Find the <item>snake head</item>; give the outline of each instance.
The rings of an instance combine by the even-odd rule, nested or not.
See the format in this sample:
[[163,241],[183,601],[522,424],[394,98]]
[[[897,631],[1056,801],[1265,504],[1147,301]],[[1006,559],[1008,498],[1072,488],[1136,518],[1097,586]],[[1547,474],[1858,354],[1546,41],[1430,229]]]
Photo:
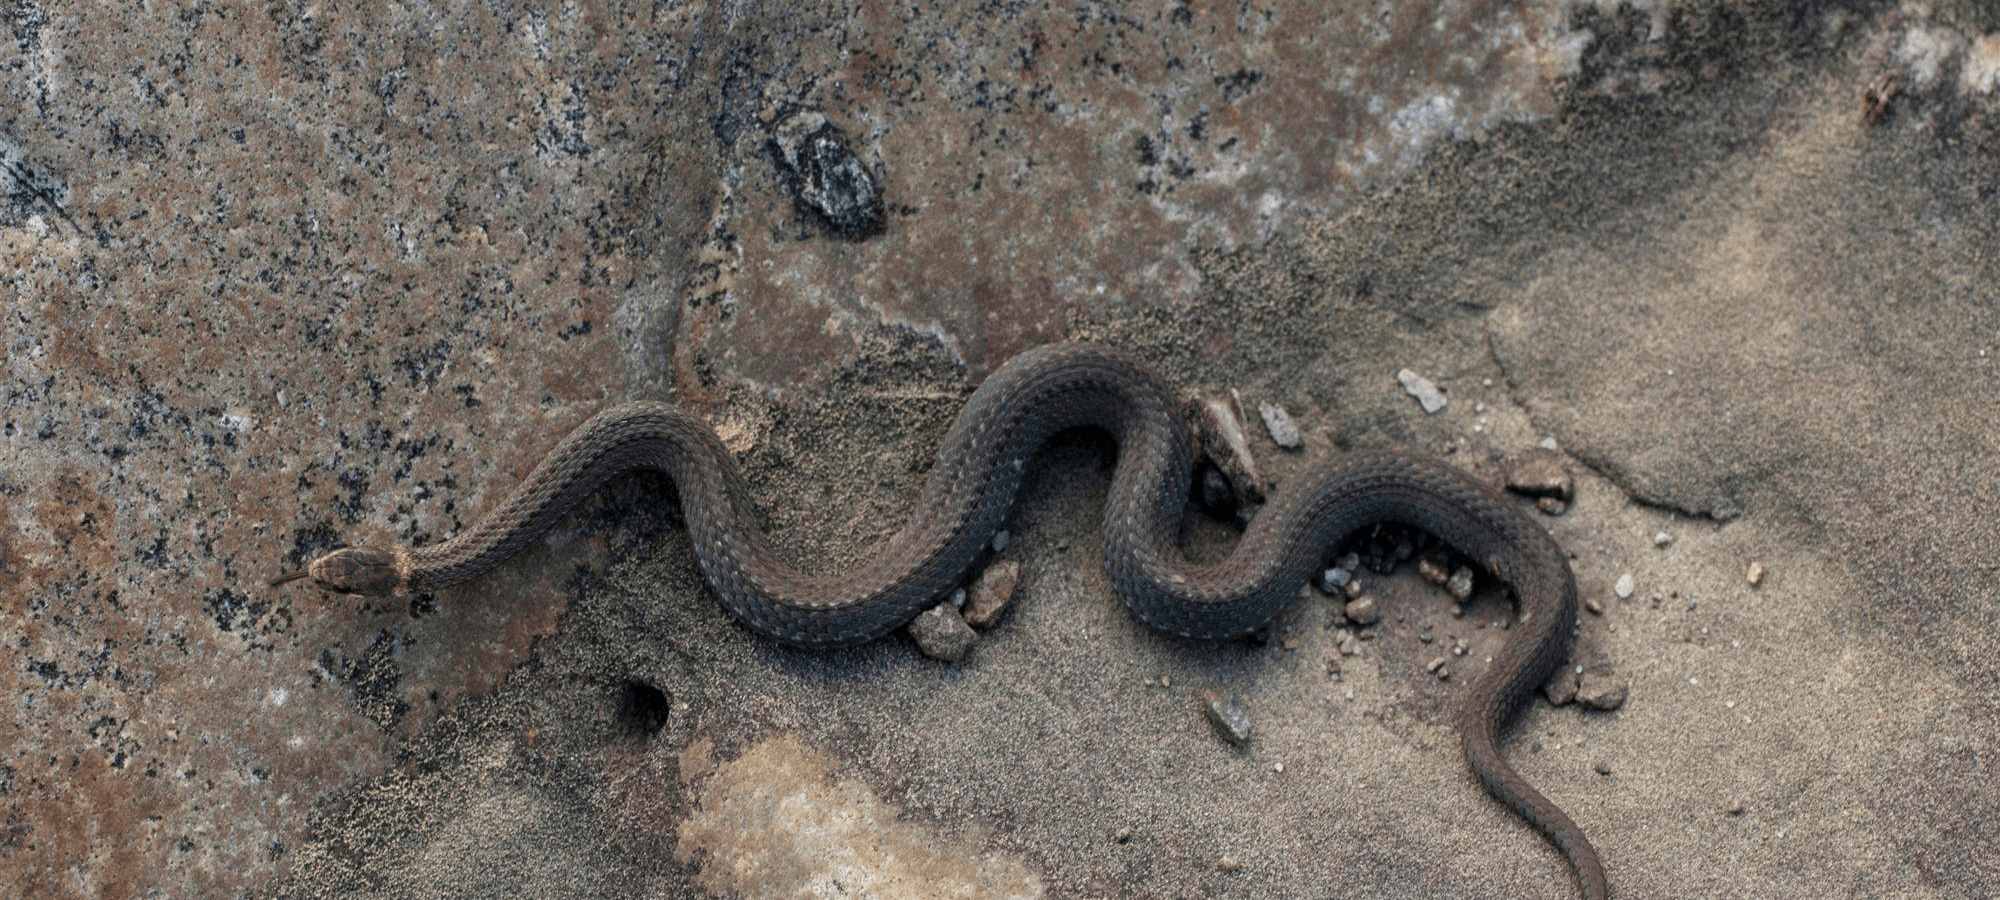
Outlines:
[[[394,550],[369,547],[349,547],[336,550],[314,559],[301,574],[312,579],[319,587],[336,593],[375,596],[385,596],[393,594],[403,587],[407,563],[403,555]],[[280,581],[291,580],[299,576],[293,575]]]

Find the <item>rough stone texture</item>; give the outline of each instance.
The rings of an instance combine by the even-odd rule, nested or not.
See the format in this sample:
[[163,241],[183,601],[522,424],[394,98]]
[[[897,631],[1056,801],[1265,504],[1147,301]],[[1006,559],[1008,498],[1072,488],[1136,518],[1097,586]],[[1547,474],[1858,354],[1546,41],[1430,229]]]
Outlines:
[[[22,897],[757,896],[795,888],[850,814],[887,848],[946,845],[969,880],[1077,897],[1287,896],[1335,882],[1357,897],[1572,897],[1555,854],[1463,772],[1451,711],[1505,633],[1503,599],[1482,587],[1463,616],[1412,572],[1371,580],[1383,634],[1331,684],[1309,651],[1179,642],[1148,631],[1113,599],[1095,538],[1110,452],[1097,436],[1065,436],[1034,463],[1011,529],[1033,596],[965,667],[938,667],[901,638],[824,655],[777,649],[734,626],[703,592],[663,479],[621,479],[489,579],[429,596],[361,602],[263,582],[338,541],[443,539],[492,506],[562,431],[613,400],[671,396],[711,417],[744,464],[777,543],[813,570],[839,569],[905,516],[951,416],[980,376],[1024,346],[1069,337],[1131,346],[1175,382],[1285,398],[1324,449],[1266,459],[1273,480],[1350,445],[1435,451],[1472,469],[1551,434],[1578,465],[1578,503],[1550,525],[1590,595],[1627,570],[1668,604],[1619,603],[1583,624],[1580,653],[1614,660],[1632,695],[1615,715],[1536,705],[1508,745],[1519,765],[1599,841],[1620,897],[2000,895],[1995,709],[2000,360],[1996,16],[1976,4],[1585,3],[1165,4],[1133,14],[1057,4],[708,4],[618,6],[13,4],[0,27],[0,651],[0,881]],[[880,190],[882,224],[855,239],[828,232],[769,148],[816,114],[842,135],[814,197],[855,200],[858,170]],[[760,819],[760,781],[814,804],[817,839],[756,858],[728,822]],[[1226,748],[1163,677],[1242,698],[1261,726],[1254,749]],[[1450,386],[1457,402],[1427,417],[1389,376],[1406,366]],[[1424,627],[1469,643],[1449,682],[1425,675]],[[1303,604],[1289,633],[1330,654],[1329,604]],[[1221,554],[1232,529],[1190,517],[1195,555]],[[865,878],[920,877],[864,859]],[[781,874],[739,881],[742,860]]]
[[1553,497],[1565,503],[1574,500],[1574,482],[1559,452],[1546,448],[1536,447],[1513,455],[1505,462],[1506,485],[1510,490],[1527,495]]
[[949,603],[942,603],[919,614],[908,624],[908,633],[925,655],[945,662],[956,663],[963,659],[978,637],[956,607]]
[[962,611],[967,624],[982,628],[990,626],[998,621],[1011,602],[1020,579],[1021,567],[1018,560],[1006,559],[992,562],[980,572],[968,593],[967,603]]

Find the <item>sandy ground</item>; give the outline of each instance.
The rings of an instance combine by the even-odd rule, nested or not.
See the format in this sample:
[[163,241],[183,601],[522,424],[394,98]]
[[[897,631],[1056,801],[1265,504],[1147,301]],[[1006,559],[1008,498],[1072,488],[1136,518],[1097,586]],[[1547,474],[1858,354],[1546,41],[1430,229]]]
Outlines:
[[[1098,556],[1097,526],[1114,450],[1100,434],[1062,435],[1035,462],[1002,554],[1022,565],[1016,603],[958,665],[927,659],[905,635],[831,654],[780,649],[731,622],[699,582],[668,481],[643,474],[610,485],[535,547],[480,582],[410,599],[358,602],[264,580],[340,541],[448,538],[497,501],[563,429],[616,400],[668,396],[709,416],[743,461],[776,540],[808,569],[840,570],[905,517],[949,420],[982,376],[1022,347],[1071,338],[1134,348],[1177,385],[1231,388],[1291,412],[1305,447],[1252,443],[1269,477],[1358,446],[1436,453],[1486,477],[1509,455],[1551,440],[1577,477],[1577,502],[1548,522],[1588,599],[1575,658],[1630,686],[1615,712],[1535,703],[1511,735],[1510,757],[1597,842],[1618,897],[2000,896],[2000,597],[2000,17],[1973,4],[1479,4],[1096,7],[966,3],[915,9],[688,3],[533,10],[343,7],[110,11],[16,3],[0,101],[0,250],[8,360],[0,430],[0,684],[0,877],[19,897],[1575,897],[1561,859],[1465,772],[1449,718],[1509,607],[1487,584],[1465,613],[1410,569],[1363,576],[1387,612],[1357,655],[1340,657],[1337,603],[1315,593],[1285,613],[1266,642],[1188,643],[1152,633],[1117,604]],[[785,160],[824,121],[880,198],[843,230]],[[1256,735],[1234,748],[1203,717],[1206,690],[1239,696]],[[1427,415],[1395,379],[1407,367],[1444,386],[1450,404]],[[1222,553],[1230,529],[1195,521],[1196,552]],[[1426,666],[1457,638],[1471,650],[1440,680]]]

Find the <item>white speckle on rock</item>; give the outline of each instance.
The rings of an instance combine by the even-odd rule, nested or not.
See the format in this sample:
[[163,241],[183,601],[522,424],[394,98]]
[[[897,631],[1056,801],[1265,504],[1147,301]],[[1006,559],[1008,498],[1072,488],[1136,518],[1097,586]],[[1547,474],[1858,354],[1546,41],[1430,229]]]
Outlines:
[[1406,367],[1397,373],[1397,377],[1407,393],[1416,398],[1427,414],[1433,414],[1447,406],[1448,400],[1435,383],[1419,375]]
[[1630,598],[1634,590],[1634,581],[1631,573],[1623,573],[1617,580],[1614,587],[1614,593],[1621,600]]

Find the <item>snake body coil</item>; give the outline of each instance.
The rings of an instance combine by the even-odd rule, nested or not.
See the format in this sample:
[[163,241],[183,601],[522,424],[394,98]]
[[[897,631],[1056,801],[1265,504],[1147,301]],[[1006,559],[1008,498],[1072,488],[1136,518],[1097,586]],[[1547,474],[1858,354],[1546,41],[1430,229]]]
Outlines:
[[1362,526],[1393,521],[1425,529],[1510,584],[1518,600],[1520,622],[1466,698],[1457,722],[1468,764],[1491,793],[1541,830],[1568,858],[1589,900],[1606,897],[1605,874],[1594,849],[1568,816],[1515,773],[1498,750],[1502,729],[1567,656],[1578,603],[1568,564],[1549,535],[1510,501],[1443,462],[1397,453],[1352,453],[1289,480],[1254,517],[1229,558],[1206,566],[1188,562],[1177,545],[1178,523],[1189,492],[1191,455],[1188,433],[1172,394],[1140,364],[1115,351],[1080,345],[1050,345],[1018,355],[985,380],[956,418],[909,521],[862,564],[837,576],[804,573],[785,561],[756,524],[751,497],[731,455],[705,421],[665,403],[631,403],[599,413],[563,439],[501,506],[464,533],[433,547],[341,549],[313,561],[306,572],[329,590],[376,594],[437,589],[479,576],[515,553],[608,479],[636,469],[658,469],[674,479],[699,565],[720,602],[750,629],[787,644],[817,647],[855,644],[884,636],[953,590],[1009,513],[1027,461],[1052,434],[1081,425],[1104,428],[1117,440],[1118,459],[1103,526],[1105,558],[1116,589],[1132,612],[1153,627],[1194,639],[1244,635],[1266,622],[1311,578],[1335,543]]

